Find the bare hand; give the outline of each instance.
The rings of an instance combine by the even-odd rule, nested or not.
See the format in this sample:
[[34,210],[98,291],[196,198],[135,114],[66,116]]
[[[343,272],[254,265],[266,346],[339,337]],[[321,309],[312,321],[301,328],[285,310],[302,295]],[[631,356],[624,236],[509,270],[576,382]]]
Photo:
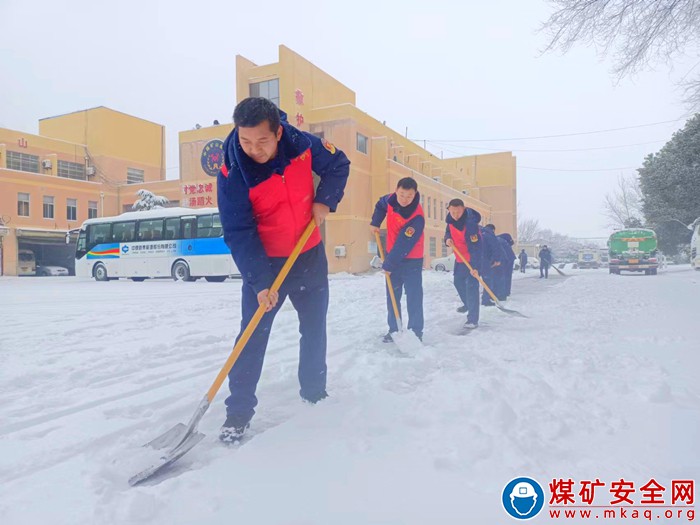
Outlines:
[[276,305],[279,299],[279,295],[277,291],[270,291],[269,289],[265,289],[258,293],[257,297],[259,305],[263,305],[266,307],[265,312],[271,311]]
[[370,224],[369,229],[372,234],[376,234],[380,232],[380,228],[376,226],[371,225]]
[[312,213],[317,227],[320,227],[324,221],[326,217],[330,212],[330,208],[324,204],[318,203],[313,203],[312,208]]
[[477,270],[476,269],[472,269],[470,272],[473,277],[477,279],[479,278],[479,274]]
[[446,241],[446,245],[451,248],[455,247],[454,246],[454,243],[452,239],[447,239]]
[[501,265],[502,264],[498,261],[496,261],[490,266],[492,267],[496,267]]
[[384,270],[384,273],[388,276],[392,275],[391,274],[391,271],[388,271]]

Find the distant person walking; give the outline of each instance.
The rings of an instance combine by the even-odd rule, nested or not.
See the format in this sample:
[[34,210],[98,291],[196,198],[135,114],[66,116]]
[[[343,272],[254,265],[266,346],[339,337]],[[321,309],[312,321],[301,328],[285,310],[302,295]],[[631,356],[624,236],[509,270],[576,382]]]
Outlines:
[[528,256],[524,249],[521,249],[521,251],[518,257],[520,265],[520,271],[521,273],[525,273],[525,269],[528,262]]
[[540,278],[548,279],[548,270],[552,263],[552,255],[550,250],[547,245],[543,245],[543,248],[539,251],[540,267]]

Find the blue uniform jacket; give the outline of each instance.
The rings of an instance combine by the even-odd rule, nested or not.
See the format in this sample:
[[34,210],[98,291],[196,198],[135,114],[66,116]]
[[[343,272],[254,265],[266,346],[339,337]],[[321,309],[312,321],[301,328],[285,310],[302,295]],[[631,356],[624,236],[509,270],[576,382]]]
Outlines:
[[444,239],[445,241],[452,238],[450,224],[460,230],[465,228],[465,239],[470,256],[470,266],[480,272],[482,272],[484,249],[484,243],[483,238],[480,234],[480,228],[479,223],[481,220],[481,216],[479,212],[470,208],[466,208],[465,212],[459,220],[455,221],[449,213],[446,215],[446,229]]
[[507,266],[509,263],[512,270],[513,264],[517,257],[512,249],[512,245],[514,242],[511,235],[507,233],[504,233],[497,236],[502,247],[505,255],[505,262]]
[[498,262],[502,264],[506,261],[506,256],[501,245],[496,236],[489,228],[480,227],[483,238],[484,246],[482,269],[482,273],[486,274],[490,272],[494,263]]
[[[390,252],[387,253],[382,267],[385,270],[390,272],[394,271],[400,262],[404,260],[409,253],[422,236],[425,225],[425,218],[421,215],[417,215],[402,227]],[[420,195],[417,191],[412,203],[405,207],[400,207],[395,193],[386,195],[380,198],[376,204],[371,223],[372,226],[380,227],[387,214],[388,206],[391,206],[393,210],[407,220],[415,212],[420,202]],[[409,236],[405,235],[406,230],[410,227],[414,228],[414,233]]]
[[279,143],[277,157],[264,164],[256,163],[246,155],[240,145],[237,129],[233,130],[224,142],[224,161],[229,174],[226,178],[221,171],[217,178],[217,199],[225,239],[244,281],[252,286],[257,293],[270,287],[275,276],[259,236],[251,202],[249,198],[249,189],[266,180],[275,173],[282,174],[291,161],[307,150],[311,150],[313,171],[321,178],[313,202],[325,204],[334,212],[343,195],[349,172],[350,162],[344,153],[314,135],[297,129],[286,122],[286,114],[281,110],[283,133]]

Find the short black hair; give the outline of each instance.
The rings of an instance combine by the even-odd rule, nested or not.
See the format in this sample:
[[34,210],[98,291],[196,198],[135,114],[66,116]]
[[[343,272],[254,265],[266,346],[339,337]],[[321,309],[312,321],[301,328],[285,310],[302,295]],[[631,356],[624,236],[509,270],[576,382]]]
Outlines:
[[448,208],[451,207],[463,207],[465,206],[463,201],[459,198],[455,198],[455,199],[450,200],[447,206]]
[[416,191],[418,190],[418,186],[416,180],[410,177],[404,177],[398,181],[396,188],[398,189],[400,188],[408,190],[412,189]]
[[491,224],[488,224],[484,227],[489,229],[495,233],[496,230],[495,225]]
[[253,127],[257,126],[263,122],[268,121],[270,129],[273,133],[277,132],[280,126],[281,117],[278,109],[273,102],[263,97],[250,97],[243,100],[235,107],[233,115],[234,125],[237,127]]

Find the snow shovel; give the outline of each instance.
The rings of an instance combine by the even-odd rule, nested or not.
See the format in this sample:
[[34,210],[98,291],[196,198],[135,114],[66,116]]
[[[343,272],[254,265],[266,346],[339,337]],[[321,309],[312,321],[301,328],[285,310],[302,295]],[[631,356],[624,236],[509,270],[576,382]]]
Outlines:
[[566,274],[558,268],[557,269],[556,265],[552,264],[551,267],[555,269],[561,276],[567,276],[567,274]]
[[[515,310],[509,309],[502,306],[498,299],[489,287],[484,282],[480,275],[477,278],[480,283],[490,296],[498,309],[506,313],[524,318],[528,318],[527,316]],[[462,254],[457,247],[453,245],[452,247],[454,252],[464,261],[470,271],[473,271],[473,268],[467,260]]]
[[[129,479],[129,485],[134,486],[157,474],[180,458],[206,436],[196,430],[200,421],[206,412],[222,384],[265,313],[266,305],[261,304],[258,308],[243,332],[224,365],[206,394],[199,404],[188,424],[179,423],[162,435],[144,445],[163,451],[159,458],[154,461],[152,465]],[[302,249],[315,229],[315,222],[313,219],[306,228],[290,255],[272,284],[270,291],[278,291]]]
[[[414,333],[409,333],[410,331],[404,330],[402,321],[395,296],[394,291],[389,274],[385,273],[386,281],[390,296],[394,313],[399,329],[399,331],[391,334],[392,339],[401,351],[412,356],[423,345]],[[379,233],[375,232],[376,240],[382,262],[384,261],[384,252]]]

